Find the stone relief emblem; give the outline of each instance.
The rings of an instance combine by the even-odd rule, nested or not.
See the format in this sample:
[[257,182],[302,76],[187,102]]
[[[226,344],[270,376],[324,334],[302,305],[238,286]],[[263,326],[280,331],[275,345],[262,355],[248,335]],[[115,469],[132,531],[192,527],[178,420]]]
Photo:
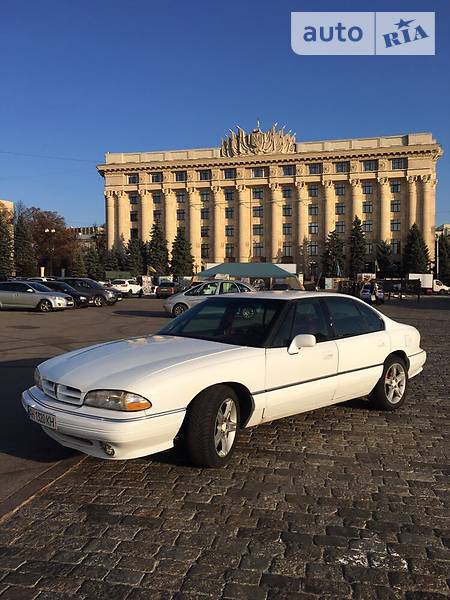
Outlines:
[[276,130],[276,122],[269,131],[265,132],[261,130],[258,122],[257,127],[253,129],[250,133],[246,133],[241,127],[237,126],[237,133],[231,130],[227,138],[222,140],[221,145],[221,156],[226,157],[232,157],[241,155],[262,154],[282,154],[295,152],[296,139],[294,134],[290,130],[286,134],[283,128]]

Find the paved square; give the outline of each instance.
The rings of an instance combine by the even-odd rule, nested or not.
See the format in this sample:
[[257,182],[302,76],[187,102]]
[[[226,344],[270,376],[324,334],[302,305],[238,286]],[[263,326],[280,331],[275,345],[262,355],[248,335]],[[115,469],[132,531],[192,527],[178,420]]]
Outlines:
[[[201,470],[190,467],[183,457],[172,452],[128,462],[109,462],[88,458],[0,525],[0,600],[119,599],[183,599],[382,598],[435,599],[449,597],[450,557],[449,364],[450,298],[423,298],[419,304],[412,300],[385,306],[384,313],[419,327],[428,358],[425,372],[411,383],[407,402],[396,414],[372,411],[365,400],[354,401],[260,426],[242,433],[233,462],[224,470]],[[103,339],[141,332],[147,317],[138,299],[108,312]],[[42,330],[42,345],[56,342],[47,340]],[[157,328],[149,316],[149,331]]]

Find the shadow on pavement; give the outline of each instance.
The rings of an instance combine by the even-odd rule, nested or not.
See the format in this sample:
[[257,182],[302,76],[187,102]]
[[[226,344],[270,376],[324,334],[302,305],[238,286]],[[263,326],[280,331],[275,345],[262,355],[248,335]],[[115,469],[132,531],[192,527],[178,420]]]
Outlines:
[[149,311],[141,310],[129,310],[131,311],[123,310],[115,310],[114,313],[121,316],[132,317],[145,317],[168,318],[169,316],[167,312],[161,311],[157,311],[147,310]]

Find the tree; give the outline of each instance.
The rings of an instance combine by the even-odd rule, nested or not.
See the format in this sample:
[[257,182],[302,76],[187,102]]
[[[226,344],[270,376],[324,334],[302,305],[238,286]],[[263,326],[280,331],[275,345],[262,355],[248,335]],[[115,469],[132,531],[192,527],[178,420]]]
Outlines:
[[31,228],[31,225],[25,211],[20,210],[19,214],[15,217],[14,232],[14,255],[16,274],[25,277],[34,277],[37,273],[37,263]]
[[365,235],[359,218],[356,215],[352,225],[350,237],[350,257],[349,274],[352,279],[356,279],[357,274],[364,271],[365,259]]
[[79,245],[75,250],[72,259],[70,268],[70,272],[73,277],[82,277],[86,276],[86,271],[83,253]]
[[147,265],[155,270],[155,275],[159,276],[169,273],[169,265],[168,244],[158,223],[154,223],[152,227],[150,240],[147,245]]
[[84,253],[83,257],[84,261],[85,269],[87,276],[95,280],[101,279],[103,276],[103,269],[100,262],[97,250],[95,246],[90,246]]
[[130,239],[127,246],[126,257],[126,271],[129,271],[132,276],[135,277],[142,274],[143,268],[143,263],[140,244],[138,239]]
[[436,273],[437,277],[441,279],[445,284],[450,285],[450,242],[449,238],[441,234],[438,239],[439,266],[438,274]]
[[193,275],[193,270],[194,260],[191,251],[191,245],[186,238],[185,235],[184,229],[180,229],[175,238],[172,247],[172,254],[170,267],[171,271],[176,278]]
[[117,271],[119,267],[116,253],[112,250],[108,250],[105,254],[103,261],[103,266],[106,277],[106,272],[111,271]]
[[122,271],[126,270],[127,262],[127,256],[123,236],[121,236],[118,241],[114,244],[113,251],[115,255],[117,263],[118,269]]
[[378,265],[378,269],[380,273],[381,277],[391,277],[397,274],[397,267],[393,260],[392,249],[390,245],[384,240],[377,244],[376,251],[376,258]]
[[341,276],[343,272],[344,262],[344,242],[335,231],[331,231],[328,235],[325,245],[324,253],[322,258],[323,262],[323,273],[325,277]]
[[0,208],[0,273],[11,276],[14,268],[13,251],[14,252],[12,220],[7,211]]
[[404,249],[403,258],[404,270],[406,274],[413,273],[427,273],[430,269],[430,265],[429,250],[417,225],[414,223],[408,232],[406,244]]

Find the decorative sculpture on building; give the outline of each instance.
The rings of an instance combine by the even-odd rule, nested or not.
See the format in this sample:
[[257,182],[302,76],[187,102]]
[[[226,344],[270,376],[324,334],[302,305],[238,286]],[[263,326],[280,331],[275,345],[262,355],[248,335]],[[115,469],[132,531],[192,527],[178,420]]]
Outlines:
[[265,132],[261,131],[258,120],[257,127],[247,134],[241,127],[237,126],[237,132],[230,130],[230,135],[221,142],[221,156],[226,157],[232,157],[241,155],[264,154],[279,154],[294,153],[296,149],[296,142],[295,133],[291,133],[290,129],[286,134],[283,128],[276,130],[276,122],[269,131]]

